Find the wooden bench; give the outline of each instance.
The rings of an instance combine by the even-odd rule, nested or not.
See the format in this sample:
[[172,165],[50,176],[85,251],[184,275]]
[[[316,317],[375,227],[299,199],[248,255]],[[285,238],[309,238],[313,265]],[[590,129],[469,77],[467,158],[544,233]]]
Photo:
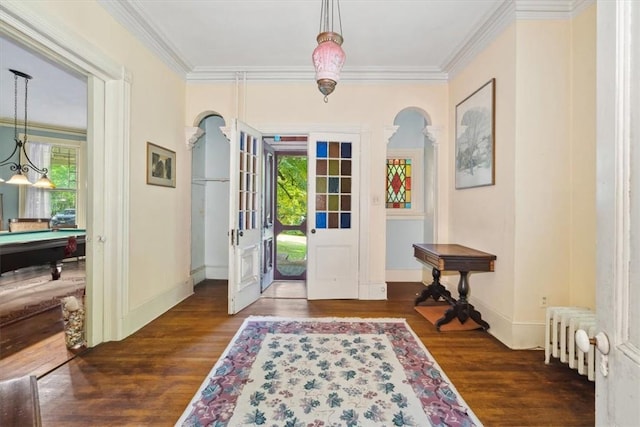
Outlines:
[[36,376],[24,376],[18,378],[0,381],[0,426],[41,426],[41,420],[37,381]]

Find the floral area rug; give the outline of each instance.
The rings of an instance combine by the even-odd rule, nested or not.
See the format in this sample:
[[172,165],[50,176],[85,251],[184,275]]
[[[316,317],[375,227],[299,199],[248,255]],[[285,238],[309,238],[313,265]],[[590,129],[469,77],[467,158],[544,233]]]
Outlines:
[[272,317],[249,317],[244,323],[176,424],[180,426],[285,426],[289,427],[362,426],[481,426],[480,422],[460,396],[444,373],[404,319],[369,319],[335,318],[284,319]]

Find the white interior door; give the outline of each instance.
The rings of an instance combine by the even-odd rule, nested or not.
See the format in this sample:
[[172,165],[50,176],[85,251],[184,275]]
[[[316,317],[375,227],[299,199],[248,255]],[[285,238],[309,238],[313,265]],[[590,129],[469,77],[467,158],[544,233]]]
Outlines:
[[262,221],[261,196],[262,135],[258,131],[239,121],[235,120],[229,136],[230,142],[230,151],[229,246],[228,314],[235,314],[258,299],[261,292],[260,284],[261,252],[262,237],[261,228]]
[[597,210],[598,214],[597,269],[597,327],[608,336],[610,351],[608,355],[598,354],[596,384],[596,424],[604,426],[630,426],[640,424],[640,117],[640,2],[602,2],[598,3],[597,88],[598,109],[597,118]]
[[318,133],[309,135],[308,151],[308,234],[307,293],[309,299],[353,299],[358,297],[359,180],[359,164],[360,136],[355,134],[322,134]]

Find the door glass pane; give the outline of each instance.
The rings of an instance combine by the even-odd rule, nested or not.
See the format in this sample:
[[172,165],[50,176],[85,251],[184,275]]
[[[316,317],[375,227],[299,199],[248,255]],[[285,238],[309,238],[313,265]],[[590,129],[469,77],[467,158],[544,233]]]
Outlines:
[[257,179],[257,158],[256,149],[257,139],[250,135],[240,131],[239,157],[240,159],[239,182],[239,188],[238,225],[239,229],[253,230],[257,228],[258,213],[257,210],[257,191],[256,187]]
[[278,170],[277,187],[277,218],[280,223],[284,225],[300,225],[306,220],[307,204],[307,156],[280,156],[278,159],[277,172]]
[[352,148],[350,142],[327,141],[316,141],[316,154],[317,158],[316,165],[316,221],[315,228],[351,228],[351,201],[349,195],[351,191],[351,156]]

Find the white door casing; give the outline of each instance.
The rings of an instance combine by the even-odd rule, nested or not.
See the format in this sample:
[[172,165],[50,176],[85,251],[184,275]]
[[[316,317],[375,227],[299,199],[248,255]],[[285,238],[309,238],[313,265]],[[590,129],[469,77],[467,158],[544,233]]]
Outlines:
[[309,299],[355,299],[359,297],[359,243],[359,168],[360,136],[356,134],[310,133],[308,141],[308,233],[307,294]]
[[640,72],[640,3],[628,1],[599,1],[597,7],[597,196],[597,267],[596,308],[598,329],[607,335],[610,346],[609,355],[598,354],[596,376],[596,425],[627,426],[640,424],[640,196]]
[[236,119],[227,136],[230,141],[230,178],[229,211],[229,269],[228,292],[228,314],[235,314],[254,302],[261,296],[261,260],[262,226],[261,193],[262,193],[261,172],[263,152],[261,133]]

